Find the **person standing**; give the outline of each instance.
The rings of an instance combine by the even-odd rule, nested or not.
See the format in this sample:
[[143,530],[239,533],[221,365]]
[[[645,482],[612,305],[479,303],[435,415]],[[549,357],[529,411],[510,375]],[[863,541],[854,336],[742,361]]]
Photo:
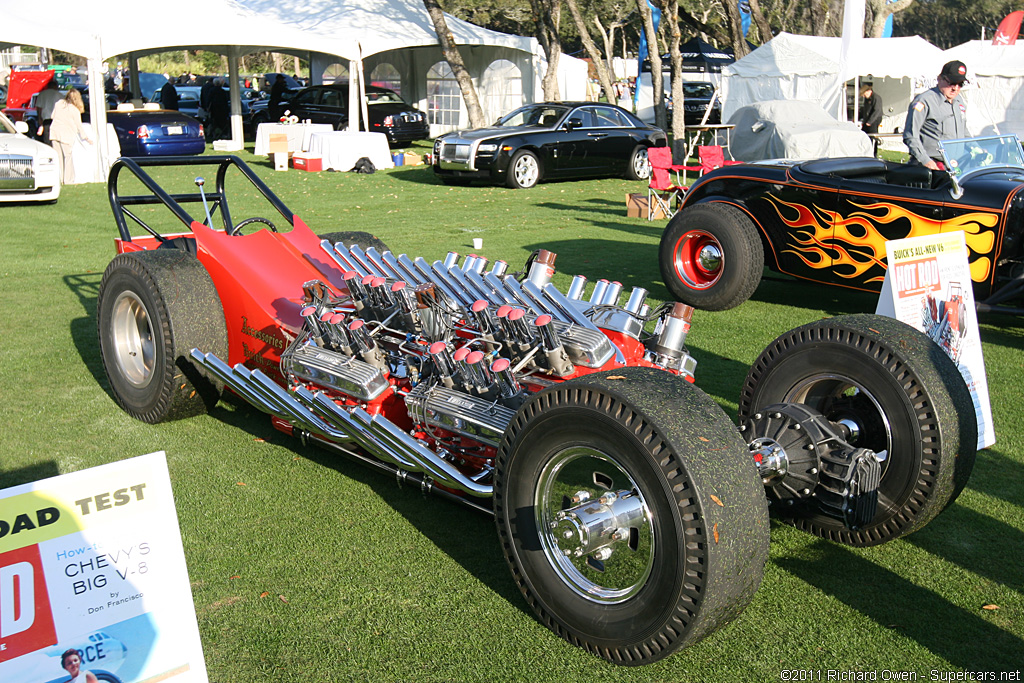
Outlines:
[[62,184],[73,184],[75,180],[75,172],[72,155],[72,150],[75,142],[79,139],[91,143],[82,126],[81,115],[84,111],[84,105],[81,95],[78,90],[72,88],[63,99],[54,105],[50,133],[51,143],[57,151],[61,169]]
[[46,144],[50,144],[50,130],[54,106],[64,97],[59,90],[56,80],[51,78],[44,88],[36,97],[35,103],[38,114],[38,128],[35,134]]
[[271,120],[276,121],[282,115],[281,108],[281,104],[286,89],[286,81],[283,74],[277,73],[275,81],[271,89],[268,105],[268,110]]
[[861,110],[862,130],[869,135],[874,135],[879,133],[879,128],[884,111],[881,99],[873,90],[872,84],[864,84],[860,90],[860,94],[864,101]]
[[178,111],[178,100],[177,91],[172,81],[168,80],[161,89],[161,107],[166,110]]
[[938,77],[936,87],[923,92],[913,99],[909,106],[902,139],[910,151],[910,162],[922,165],[932,170],[944,170],[941,153],[938,143],[943,140],[963,138],[968,136],[965,120],[966,106],[961,94],[962,85],[968,82],[966,77],[967,69],[963,62],[954,60],[945,64]]
[[214,86],[210,92],[209,101],[209,116],[208,120],[210,140],[222,139],[230,135],[230,103],[228,94],[224,89],[224,80],[219,77],[213,80]]

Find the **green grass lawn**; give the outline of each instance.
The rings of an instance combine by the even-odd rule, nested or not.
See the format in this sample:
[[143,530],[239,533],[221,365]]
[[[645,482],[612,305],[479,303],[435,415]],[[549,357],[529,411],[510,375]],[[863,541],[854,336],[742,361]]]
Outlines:
[[[804,670],[803,680],[857,680],[851,672],[914,673],[918,680],[957,680],[950,671],[995,672],[1024,670],[1024,439],[1021,435],[1024,319],[986,316],[980,322],[998,442],[979,455],[972,479],[958,501],[924,530],[879,548],[850,549],[773,524],[771,555],[762,587],[750,606],[734,623],[695,646],[648,668],[615,668],[557,638],[533,618],[505,566],[491,518],[396,485],[392,479],[287,437],[272,428],[266,414],[227,398],[208,416],[152,426],[132,420],[114,403],[99,359],[95,317],[100,276],[114,253],[115,229],[103,185],[66,186],[57,205],[0,207],[0,488],[160,450],[167,454],[210,681],[559,681],[778,681],[783,670]],[[534,248],[556,251],[561,289],[576,273],[646,287],[658,301],[668,297],[657,268],[657,244],[665,223],[625,217],[625,196],[646,186],[617,179],[543,184],[526,192],[486,186],[446,188],[427,167],[403,167],[374,174],[274,172],[269,161],[243,153],[282,200],[318,233],[352,229],[374,232],[396,251],[435,260],[450,250],[467,254],[473,238],[483,238],[482,254],[520,268]],[[751,362],[773,338],[792,327],[829,315],[874,310],[875,296],[766,277],[750,302],[724,313],[697,312],[687,345],[698,359],[697,383],[734,416],[741,383]],[[234,219],[269,214],[255,197],[232,198]]]

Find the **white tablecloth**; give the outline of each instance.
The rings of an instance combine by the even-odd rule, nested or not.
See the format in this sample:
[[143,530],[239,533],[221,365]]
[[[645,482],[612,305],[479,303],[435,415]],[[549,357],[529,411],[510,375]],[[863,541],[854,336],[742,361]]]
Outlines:
[[[87,143],[79,138],[72,147],[72,160],[75,170],[75,184],[98,182],[107,182],[107,169],[99,170],[97,166],[96,149],[96,138],[91,123],[83,123],[82,127],[91,142]],[[113,124],[107,123],[108,160],[112,164],[120,155],[120,146]]]
[[394,166],[386,134],[381,133],[363,132],[346,132],[314,132],[310,139],[308,152],[310,156],[322,158],[323,170],[350,171],[361,157],[368,157],[377,169],[388,169]]
[[313,133],[334,131],[330,124],[313,124],[299,123],[295,124],[263,123],[258,126],[257,130],[254,153],[256,155],[264,156],[269,154],[270,134],[285,134],[288,138],[288,151],[293,153],[308,151],[310,138]]

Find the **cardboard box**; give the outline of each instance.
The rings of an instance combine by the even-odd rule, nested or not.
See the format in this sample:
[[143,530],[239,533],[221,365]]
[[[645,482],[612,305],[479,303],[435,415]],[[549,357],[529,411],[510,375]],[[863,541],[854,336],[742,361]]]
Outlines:
[[292,158],[292,166],[297,170],[302,170],[312,172],[318,172],[323,170],[322,165],[322,158],[303,154],[295,154]]
[[288,154],[288,134],[270,134],[269,139],[268,150],[270,154],[281,153]]
[[[626,195],[627,217],[648,219],[648,195],[645,193],[631,193]],[[664,211],[660,206],[656,206],[652,218],[655,219],[664,219],[668,218]]]
[[408,166],[412,166],[423,165],[424,161],[422,155],[406,152],[404,155],[404,165]]
[[275,171],[286,171],[288,168],[288,152],[275,152],[270,154],[274,162]]

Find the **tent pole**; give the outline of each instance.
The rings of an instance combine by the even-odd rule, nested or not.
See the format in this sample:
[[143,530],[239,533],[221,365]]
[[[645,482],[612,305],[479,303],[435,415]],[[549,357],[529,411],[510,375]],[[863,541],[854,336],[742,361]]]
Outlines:
[[230,45],[225,47],[228,58],[229,80],[230,116],[231,140],[230,151],[239,151],[243,149],[244,143],[244,131],[241,110],[241,91],[239,81],[239,70],[240,48],[234,45]]
[[349,65],[349,95],[348,110],[349,114],[348,123],[348,130],[354,132],[359,130],[359,118],[360,114],[359,99],[359,61],[355,60],[350,60]]
[[109,144],[106,113],[105,84],[106,71],[103,67],[103,60],[98,56],[102,54],[102,48],[98,40],[96,56],[87,59],[87,67],[89,83],[90,107],[90,116],[96,149],[96,164],[94,177],[101,182],[105,182],[107,172],[113,162],[108,155]]
[[367,100],[365,90],[365,82],[364,65],[362,60],[361,49],[360,51],[360,60],[357,66],[358,70],[360,110],[362,123],[360,130],[364,129],[368,131],[368,119]]

